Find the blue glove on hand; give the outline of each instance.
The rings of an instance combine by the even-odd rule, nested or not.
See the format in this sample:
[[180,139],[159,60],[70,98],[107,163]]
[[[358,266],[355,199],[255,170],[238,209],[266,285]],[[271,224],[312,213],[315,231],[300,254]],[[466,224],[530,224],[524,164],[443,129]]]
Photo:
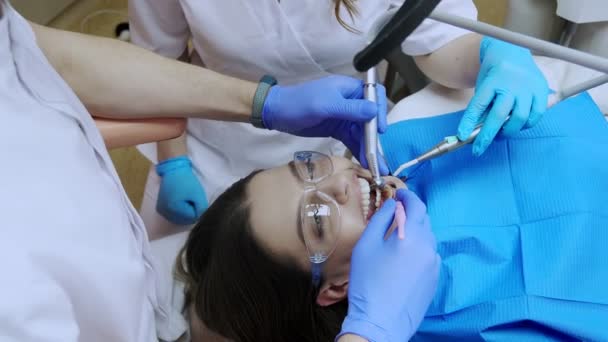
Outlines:
[[[473,143],[473,154],[477,156],[482,154],[487,148],[501,129],[504,135],[511,136],[517,133],[523,128],[533,127],[540,119],[547,108],[549,91],[548,84],[544,76],[535,63],[529,50],[493,38],[485,37],[481,40],[480,49],[480,70],[477,80],[475,93],[465,112],[458,128],[458,137],[462,140],[467,139],[478,123],[482,122],[487,114],[483,127]],[[511,115],[510,119],[505,123],[507,115]]]
[[399,241],[396,230],[385,242],[384,236],[393,221],[396,203],[393,199],[387,200],[379,211],[375,213],[354,249],[352,254],[348,297],[349,303],[347,317],[343,323],[340,335],[354,334],[375,342],[407,341],[417,330],[435,294],[437,285],[441,260],[436,251],[436,244],[425,206],[413,192],[403,189],[397,192],[397,200],[402,202],[406,210],[405,239]]
[[[324,78],[295,85],[287,86],[276,85],[270,88],[262,112],[262,119],[265,127],[272,130],[276,130],[302,137],[331,137],[341,141],[358,159],[365,168],[367,164],[363,143],[363,124],[377,116],[379,133],[383,133],[386,129],[387,101],[385,88],[379,84],[377,88],[377,104],[364,99],[364,81],[344,76],[329,76]],[[384,161],[380,160],[381,172],[385,175],[389,173]]]
[[182,225],[193,224],[208,207],[208,203],[205,191],[193,171],[190,159],[186,156],[180,156],[174,158],[168,159],[156,165],[156,172],[162,178],[156,206],[157,212],[171,222],[177,224]]

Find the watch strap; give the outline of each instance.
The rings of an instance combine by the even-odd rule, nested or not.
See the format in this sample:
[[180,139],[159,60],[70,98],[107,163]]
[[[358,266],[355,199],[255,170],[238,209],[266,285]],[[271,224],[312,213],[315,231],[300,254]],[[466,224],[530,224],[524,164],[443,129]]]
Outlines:
[[263,109],[266,98],[271,87],[277,84],[277,80],[273,77],[269,75],[265,75],[261,78],[253,98],[252,113],[250,119],[252,125],[258,128],[266,128],[263,121],[262,114]]

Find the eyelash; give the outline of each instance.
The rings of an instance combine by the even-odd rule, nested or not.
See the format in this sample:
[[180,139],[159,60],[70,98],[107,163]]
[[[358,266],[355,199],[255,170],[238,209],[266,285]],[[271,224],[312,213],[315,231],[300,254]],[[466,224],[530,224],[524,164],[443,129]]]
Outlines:
[[314,173],[315,167],[314,163],[313,163],[309,160],[308,159],[306,165],[307,169],[310,179],[313,179],[314,177]]
[[313,216],[314,222],[315,220],[316,230],[318,237],[322,238],[324,234],[324,232],[322,220],[318,215],[318,209],[315,209]]

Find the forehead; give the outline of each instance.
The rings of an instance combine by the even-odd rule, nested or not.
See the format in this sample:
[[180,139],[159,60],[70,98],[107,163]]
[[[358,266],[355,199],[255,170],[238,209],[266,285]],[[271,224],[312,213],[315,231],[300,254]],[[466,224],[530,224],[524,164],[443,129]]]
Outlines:
[[302,184],[298,180],[291,166],[287,165],[280,167],[266,170],[259,173],[249,182],[248,193],[251,204],[250,211],[252,228],[254,235],[262,245],[272,253],[283,255],[301,256],[304,263],[308,260],[305,247],[298,238],[297,231],[299,216],[299,204],[303,188]]
[[276,222],[278,218],[282,218],[281,212],[290,209],[296,209],[297,205],[292,199],[302,191],[302,186],[298,180],[293,169],[290,165],[286,165],[279,167],[265,170],[257,174],[251,181],[248,188],[249,196],[251,203],[252,218],[258,218],[259,215],[267,218],[267,220],[256,221],[260,223]]

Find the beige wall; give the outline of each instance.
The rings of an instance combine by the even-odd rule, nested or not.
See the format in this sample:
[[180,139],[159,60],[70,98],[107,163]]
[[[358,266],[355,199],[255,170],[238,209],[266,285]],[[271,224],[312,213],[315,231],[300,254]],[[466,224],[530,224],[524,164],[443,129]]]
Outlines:
[[25,17],[32,21],[43,25],[48,23],[59,14],[63,11],[71,4],[78,0],[12,0],[11,5]]
[[478,9],[479,13],[479,20],[498,26],[502,26],[504,22],[508,0],[473,0]]

